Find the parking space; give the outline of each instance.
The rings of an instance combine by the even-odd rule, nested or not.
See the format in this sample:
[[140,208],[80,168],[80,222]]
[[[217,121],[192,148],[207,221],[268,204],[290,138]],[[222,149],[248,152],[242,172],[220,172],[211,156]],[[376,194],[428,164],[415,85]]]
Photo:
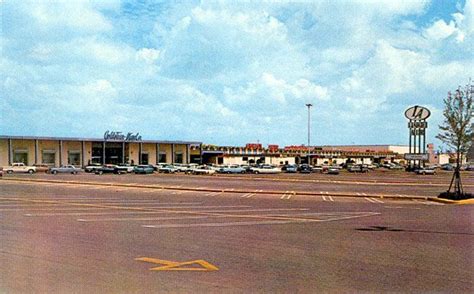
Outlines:
[[[4,177],[0,186],[0,229],[2,241],[0,281],[6,292],[74,292],[76,285],[81,284],[80,292],[104,291],[117,293],[182,292],[221,292],[232,289],[252,293],[256,288],[266,292],[276,288],[288,292],[295,289],[332,290],[344,288],[362,291],[370,289],[393,289],[394,285],[403,292],[416,288],[435,291],[455,290],[460,292],[472,289],[472,281],[457,277],[468,277],[473,265],[466,260],[474,233],[470,220],[472,213],[470,206],[446,205],[421,198],[415,199],[408,197],[420,189],[429,197],[437,193],[432,187],[399,185],[390,190],[371,185],[288,181],[277,181],[279,176],[260,180],[225,177],[190,177],[181,175],[113,176],[71,175],[65,176]],[[31,271],[51,273],[47,275],[36,275]],[[337,193],[351,193],[352,197],[344,197]],[[457,254],[439,254],[453,251],[453,245]],[[383,198],[387,193],[398,198]],[[441,269],[450,266],[450,273]],[[361,267],[367,276],[360,275]],[[403,272],[404,281],[397,274]],[[417,273],[417,279],[408,277]],[[444,283],[432,280],[445,279]],[[25,279],[33,286],[26,286]]]

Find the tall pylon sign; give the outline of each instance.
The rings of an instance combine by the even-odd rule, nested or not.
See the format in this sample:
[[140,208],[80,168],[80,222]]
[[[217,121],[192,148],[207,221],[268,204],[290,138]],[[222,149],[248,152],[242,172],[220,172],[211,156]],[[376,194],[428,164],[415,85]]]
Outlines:
[[409,153],[405,153],[405,159],[408,161],[410,169],[418,167],[424,166],[424,162],[429,159],[428,155],[426,152],[426,130],[428,127],[428,123],[426,120],[430,117],[431,113],[427,108],[420,106],[416,105],[409,108],[405,111],[405,116],[409,121],[408,125],[409,131]]

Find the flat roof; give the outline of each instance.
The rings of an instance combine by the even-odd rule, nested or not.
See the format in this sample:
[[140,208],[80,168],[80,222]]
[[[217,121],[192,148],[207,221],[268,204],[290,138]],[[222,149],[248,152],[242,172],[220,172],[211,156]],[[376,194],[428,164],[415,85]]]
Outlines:
[[26,140],[41,140],[64,141],[76,141],[99,142],[114,142],[137,143],[142,143],[165,144],[182,144],[197,145],[202,144],[202,142],[194,141],[181,141],[159,140],[146,140],[136,141],[114,140],[105,140],[102,138],[91,138],[69,137],[54,137],[32,136],[14,136],[0,135],[0,139]]

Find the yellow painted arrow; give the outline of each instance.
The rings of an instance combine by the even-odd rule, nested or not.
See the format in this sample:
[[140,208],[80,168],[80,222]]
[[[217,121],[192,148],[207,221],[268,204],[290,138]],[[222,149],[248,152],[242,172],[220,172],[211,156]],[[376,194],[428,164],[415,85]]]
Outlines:
[[[158,259],[145,257],[143,257],[134,259],[137,261],[140,261],[164,265],[162,266],[150,268],[150,270],[155,271],[215,271],[219,270],[217,267],[203,260],[197,260],[185,262],[176,262]],[[201,266],[200,268],[196,268],[182,267],[188,265],[193,265],[197,264]]]

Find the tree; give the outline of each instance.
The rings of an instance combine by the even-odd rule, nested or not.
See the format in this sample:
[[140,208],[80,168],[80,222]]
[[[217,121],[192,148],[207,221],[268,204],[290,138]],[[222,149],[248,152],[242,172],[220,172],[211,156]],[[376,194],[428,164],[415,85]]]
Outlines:
[[444,120],[443,124],[439,126],[441,132],[435,137],[445,143],[449,150],[456,154],[456,165],[448,191],[444,195],[448,198],[459,199],[468,198],[470,195],[465,194],[463,190],[460,171],[462,158],[467,152],[474,138],[473,125],[470,123],[473,116],[473,100],[474,86],[470,80],[463,90],[460,85],[454,94],[448,91],[448,96],[444,100],[445,108],[443,112]]

